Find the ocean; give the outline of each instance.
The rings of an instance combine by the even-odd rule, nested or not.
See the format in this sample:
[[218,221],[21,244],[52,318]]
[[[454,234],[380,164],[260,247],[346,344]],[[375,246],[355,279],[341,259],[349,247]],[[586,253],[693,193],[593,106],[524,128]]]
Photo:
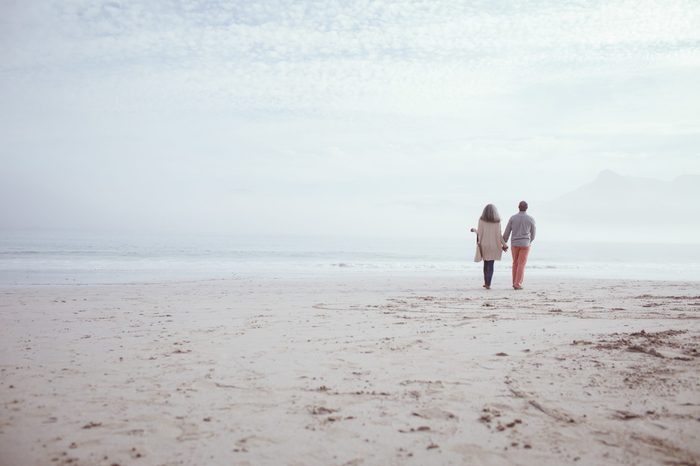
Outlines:
[[[377,274],[434,274],[480,277],[481,264],[473,263],[474,237],[429,240],[271,236],[263,237],[208,235],[113,235],[59,232],[50,233],[6,232],[0,235],[0,286],[80,284],[100,284],[186,280],[222,279],[246,276],[317,276],[346,273]],[[700,281],[700,246],[621,243],[567,243],[538,240],[533,244],[527,270],[529,276],[688,281]],[[496,264],[496,277],[505,280],[510,272],[510,254],[506,253],[502,262]]]

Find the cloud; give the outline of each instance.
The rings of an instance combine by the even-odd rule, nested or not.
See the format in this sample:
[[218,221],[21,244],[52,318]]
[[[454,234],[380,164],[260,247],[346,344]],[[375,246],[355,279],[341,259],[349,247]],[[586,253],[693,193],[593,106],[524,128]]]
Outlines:
[[6,23],[15,26],[2,53],[4,76],[18,76],[40,71],[49,80],[68,78],[63,85],[93,97],[121,80],[131,81],[123,95],[132,106],[162,105],[176,96],[183,106],[208,108],[215,106],[282,111],[341,111],[383,110],[400,114],[453,114],[465,109],[465,101],[474,96],[512,93],[533,84],[567,80],[579,76],[653,67],[660,58],[681,65],[689,57],[678,52],[697,52],[700,41],[700,8],[695,2],[610,2],[596,3],[538,2],[536,7],[506,3],[404,2],[328,2],[321,8],[311,3],[283,1],[259,2],[135,2],[101,1],[48,2],[42,7],[15,4]]
[[[67,206],[101,187],[103,203],[122,213],[121,203],[152,205],[139,219],[168,204],[188,206],[189,217],[205,221],[197,206],[224,220],[229,210],[249,217],[262,211],[256,225],[272,222],[281,210],[300,227],[316,218],[343,218],[336,210],[346,210],[359,224],[366,215],[389,230],[397,214],[386,213],[387,206],[403,206],[401,211],[437,211],[452,215],[465,203],[508,202],[510,198],[547,199],[585,182],[606,167],[627,175],[675,176],[700,172],[696,150],[700,126],[696,110],[700,104],[700,5],[694,1],[490,2],[360,0],[351,2],[264,1],[193,1],[47,0],[27,2],[7,1],[0,4],[0,136],[4,144],[2,181],[13,176],[12,192],[26,193],[38,213],[49,194],[37,194],[31,186],[52,186]],[[431,216],[435,225],[451,224],[450,218]]]

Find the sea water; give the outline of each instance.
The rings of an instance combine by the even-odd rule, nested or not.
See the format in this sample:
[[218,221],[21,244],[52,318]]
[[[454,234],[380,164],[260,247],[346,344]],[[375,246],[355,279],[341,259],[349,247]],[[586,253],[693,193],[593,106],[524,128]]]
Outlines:
[[[180,280],[223,279],[244,276],[312,276],[349,273],[374,274],[417,274],[479,276],[481,264],[473,262],[475,247],[473,237],[446,239],[390,239],[274,236],[197,235],[89,234],[81,232],[8,232],[0,234],[0,286],[148,282]],[[539,240],[533,244],[527,267],[528,276],[695,281],[700,281],[700,247],[696,245],[678,245],[615,243],[567,243]],[[510,273],[510,253],[505,253],[502,262],[496,264],[496,276]]]

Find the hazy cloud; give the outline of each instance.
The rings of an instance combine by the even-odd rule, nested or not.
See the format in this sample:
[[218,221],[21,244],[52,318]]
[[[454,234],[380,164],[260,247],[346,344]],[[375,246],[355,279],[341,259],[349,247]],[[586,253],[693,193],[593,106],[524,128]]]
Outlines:
[[125,223],[166,229],[170,225],[248,231],[323,229],[342,233],[349,228],[391,234],[399,223],[426,234],[455,230],[464,220],[458,216],[476,210],[485,202],[553,198],[594,178],[599,171],[610,168],[623,174],[667,178],[699,172],[700,106],[700,5],[694,1],[531,2],[479,1],[230,2],[226,1],[5,1],[0,3],[0,129],[3,188],[7,197],[4,226],[60,226],[67,217],[75,225],[113,228]]

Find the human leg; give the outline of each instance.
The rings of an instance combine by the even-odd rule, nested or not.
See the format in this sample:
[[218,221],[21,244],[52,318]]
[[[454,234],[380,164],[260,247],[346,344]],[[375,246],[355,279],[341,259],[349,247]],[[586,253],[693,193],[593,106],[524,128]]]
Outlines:
[[485,284],[487,288],[490,287],[494,270],[494,260],[485,260],[484,263],[484,276]]
[[512,246],[511,248],[512,260],[512,281],[513,287],[516,287],[516,278],[518,271],[518,260],[520,249],[520,248],[516,246]]
[[530,249],[529,247],[517,247],[519,250],[517,254],[517,272],[515,275],[514,282],[513,286],[517,288],[521,288],[523,283],[525,268]]

